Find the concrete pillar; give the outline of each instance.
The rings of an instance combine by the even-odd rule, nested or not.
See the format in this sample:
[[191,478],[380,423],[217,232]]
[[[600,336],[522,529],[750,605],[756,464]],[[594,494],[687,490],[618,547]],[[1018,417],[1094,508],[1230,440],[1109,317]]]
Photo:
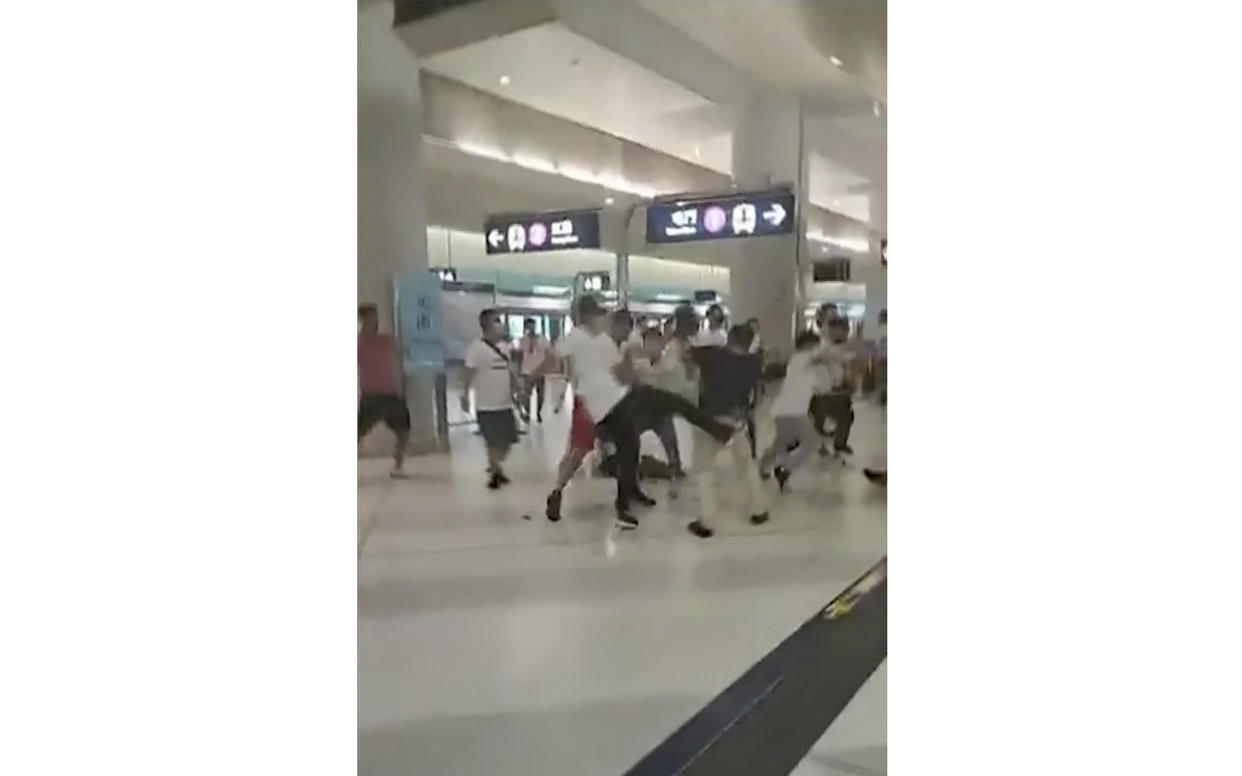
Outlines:
[[[392,1],[360,3],[358,17],[358,301],[379,305],[382,331],[394,331],[393,282],[401,274],[428,267],[425,212],[422,119],[418,61],[410,49],[394,32]],[[412,417],[411,446],[415,451],[434,446],[433,380],[429,377],[405,384]]]
[[730,308],[735,322],[755,316],[760,320],[765,346],[770,350],[791,354],[796,310],[800,302],[798,246],[805,232],[807,160],[802,138],[801,107],[796,98],[781,94],[763,94],[740,112],[733,138],[733,174],[740,190],[759,190],[781,185],[793,185],[797,199],[798,219],[793,233],[785,236],[732,240],[730,262]]
[[882,309],[887,309],[887,270],[881,263],[881,242],[887,236],[886,219],[886,181],[880,179],[871,194],[870,207],[870,220],[869,249],[866,261],[861,267],[862,271],[855,275],[855,281],[866,283],[866,291],[864,335],[869,338],[879,337],[879,316]]

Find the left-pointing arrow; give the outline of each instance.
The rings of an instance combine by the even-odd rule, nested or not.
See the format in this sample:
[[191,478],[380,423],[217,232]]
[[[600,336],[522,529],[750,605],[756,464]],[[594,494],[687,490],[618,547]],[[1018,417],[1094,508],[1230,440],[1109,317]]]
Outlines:
[[496,248],[503,242],[504,238],[503,233],[498,229],[494,228],[488,232],[487,240],[492,248]]
[[774,226],[778,226],[784,221],[786,214],[786,210],[778,203],[773,203],[770,208],[763,213],[763,218],[769,223]]

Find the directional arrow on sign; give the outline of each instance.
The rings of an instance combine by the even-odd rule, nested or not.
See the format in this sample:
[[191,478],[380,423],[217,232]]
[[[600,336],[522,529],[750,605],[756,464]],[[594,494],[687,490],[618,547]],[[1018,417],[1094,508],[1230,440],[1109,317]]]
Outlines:
[[778,203],[773,203],[769,209],[764,211],[762,215],[765,221],[774,226],[779,226],[784,220],[786,216],[786,211],[783,206]]
[[487,235],[487,240],[492,248],[496,248],[503,242],[504,238],[503,233],[498,229],[493,228]]

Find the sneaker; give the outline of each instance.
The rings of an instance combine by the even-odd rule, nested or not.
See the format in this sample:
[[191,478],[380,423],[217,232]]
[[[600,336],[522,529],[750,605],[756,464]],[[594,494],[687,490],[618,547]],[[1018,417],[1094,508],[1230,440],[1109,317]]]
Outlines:
[[546,505],[546,515],[549,521],[556,522],[561,519],[561,511],[562,493],[559,489],[551,492],[547,498]]
[[864,476],[871,482],[879,486],[886,486],[887,480],[887,470],[877,470],[864,468],[863,471]]
[[757,526],[766,523],[769,519],[769,513],[765,511],[761,513],[750,516],[750,523]]
[[704,525],[700,520],[696,520],[687,525],[687,530],[696,537],[704,539],[712,537],[714,534],[713,530]]
[[410,475],[402,469],[392,469],[389,475],[392,480],[406,480],[410,479]]
[[493,490],[499,489],[504,484],[499,473],[497,472],[493,472],[490,477],[487,483],[487,488]]
[[499,469],[494,472],[494,475],[498,480],[501,485],[508,485],[512,481]]
[[638,526],[638,519],[624,510],[618,509],[615,518],[615,526],[622,530],[635,530]]
[[791,474],[786,468],[777,466],[774,471],[774,475],[780,489],[784,493],[787,489],[786,484]]
[[656,500],[639,491],[630,496],[632,499],[644,507],[653,507],[657,504]]

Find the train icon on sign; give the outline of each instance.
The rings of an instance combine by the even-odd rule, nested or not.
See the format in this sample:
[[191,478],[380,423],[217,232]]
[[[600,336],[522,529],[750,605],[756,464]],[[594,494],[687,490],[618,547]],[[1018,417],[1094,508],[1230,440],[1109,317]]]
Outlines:
[[732,227],[734,234],[754,234],[757,221],[756,210],[753,204],[747,203],[742,203],[735,206],[732,211]]

